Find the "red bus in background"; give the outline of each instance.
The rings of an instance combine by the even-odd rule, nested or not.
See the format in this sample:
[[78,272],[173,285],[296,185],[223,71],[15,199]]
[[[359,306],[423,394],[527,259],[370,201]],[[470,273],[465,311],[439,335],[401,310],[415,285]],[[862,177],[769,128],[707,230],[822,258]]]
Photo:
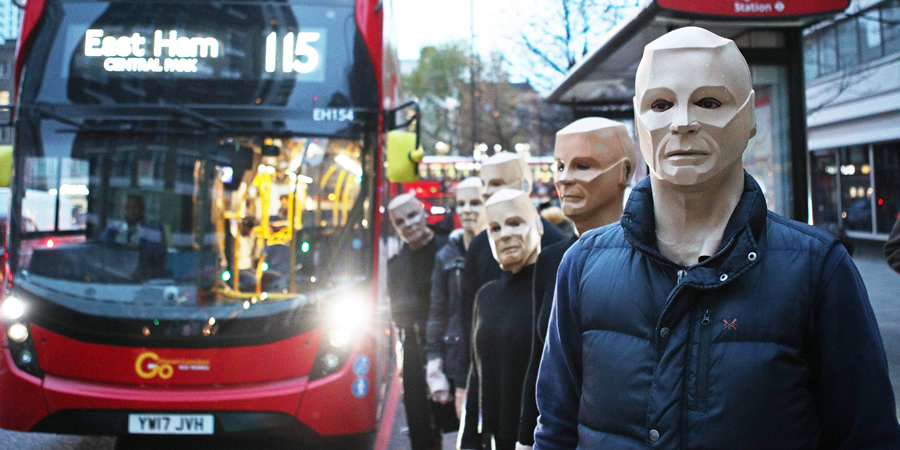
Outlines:
[[83,434],[144,435],[282,435],[304,439],[368,435],[374,430],[387,383],[395,372],[394,346],[378,274],[384,262],[377,245],[382,223],[382,159],[385,109],[396,105],[397,61],[384,30],[391,3],[378,0],[163,1],[32,0],[27,3],[16,63],[17,97],[14,169],[10,189],[10,228],[0,328],[0,427],[12,430]]
[[413,193],[421,202],[423,206],[428,213],[428,221],[429,225],[444,224],[458,229],[461,225],[455,213],[455,181],[450,183],[438,181],[424,180],[420,181],[403,183],[403,191],[409,193]]
[[[453,223],[455,228],[459,228],[461,224],[455,214],[455,187],[458,182],[467,177],[478,176],[481,164],[471,157],[461,156],[446,156],[426,155],[417,167],[420,181],[409,183],[403,183],[402,188],[403,192],[413,192],[420,199],[429,213],[429,223],[433,225],[448,220],[444,216],[448,214],[453,214]],[[556,192],[553,183],[553,166],[554,162],[552,156],[528,156],[526,159],[532,172],[534,187],[531,194],[535,203],[548,202],[556,198]]]

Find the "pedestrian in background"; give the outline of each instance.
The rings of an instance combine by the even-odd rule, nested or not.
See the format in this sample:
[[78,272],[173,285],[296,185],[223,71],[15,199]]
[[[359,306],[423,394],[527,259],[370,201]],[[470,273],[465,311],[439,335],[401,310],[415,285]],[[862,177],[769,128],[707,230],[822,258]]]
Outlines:
[[409,429],[409,435],[412,450],[432,450],[441,448],[441,434],[434,416],[435,405],[430,401],[425,376],[425,357],[423,349],[430,300],[431,278],[420,274],[432,272],[437,250],[446,244],[446,236],[434,233],[427,225],[427,214],[418,199],[413,194],[401,194],[392,199],[388,206],[390,220],[404,244],[398,253],[388,263],[388,292],[390,299],[391,317],[398,330],[403,351],[402,364],[403,398]]
[[900,219],[899,217],[894,226],[884,247],[884,252],[888,265],[895,271],[900,272]]
[[438,251],[432,275],[431,300],[427,328],[426,350],[427,358],[426,375],[432,397],[436,402],[445,403],[454,400],[457,416],[461,417],[461,409],[465,397],[469,367],[468,350],[469,340],[463,333],[463,313],[461,305],[461,281],[466,252],[473,238],[486,228],[486,217],[483,212],[483,183],[478,177],[470,177],[459,182],[456,187],[456,209],[462,228],[451,233],[448,243]]
[[567,219],[560,207],[554,206],[548,206],[540,210],[541,217],[554,225],[568,238],[576,236],[574,225],[571,221]]

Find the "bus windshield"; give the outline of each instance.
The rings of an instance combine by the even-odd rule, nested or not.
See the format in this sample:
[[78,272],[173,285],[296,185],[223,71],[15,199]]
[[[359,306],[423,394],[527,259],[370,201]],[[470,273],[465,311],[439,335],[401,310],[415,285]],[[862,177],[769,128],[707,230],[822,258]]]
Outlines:
[[226,315],[260,314],[262,304],[281,310],[313,301],[335,289],[372,277],[374,254],[374,193],[378,136],[378,91],[373,64],[355,24],[353,4],[350,0],[305,1],[109,1],[66,0],[46,4],[58,14],[49,14],[26,58],[19,104],[9,257],[14,285],[26,295],[87,315],[133,319],[185,317],[211,305],[227,305]]
[[369,204],[363,185],[364,167],[372,165],[365,157],[364,140],[343,138],[257,138],[249,136],[229,136],[213,141],[181,136],[138,137],[123,135],[86,134],[72,137],[70,156],[27,156],[24,162],[24,196],[21,203],[21,244],[16,282],[20,287],[42,297],[117,304],[141,302],[175,306],[294,298],[315,291],[317,286],[334,286],[364,277],[372,251]]

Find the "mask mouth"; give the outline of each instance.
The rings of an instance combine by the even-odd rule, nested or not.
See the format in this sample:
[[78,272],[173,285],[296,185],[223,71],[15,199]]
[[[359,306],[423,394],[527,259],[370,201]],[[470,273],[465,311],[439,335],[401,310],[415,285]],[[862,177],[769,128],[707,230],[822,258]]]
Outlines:
[[665,157],[690,156],[708,156],[711,152],[707,150],[684,149],[675,150],[667,153]]

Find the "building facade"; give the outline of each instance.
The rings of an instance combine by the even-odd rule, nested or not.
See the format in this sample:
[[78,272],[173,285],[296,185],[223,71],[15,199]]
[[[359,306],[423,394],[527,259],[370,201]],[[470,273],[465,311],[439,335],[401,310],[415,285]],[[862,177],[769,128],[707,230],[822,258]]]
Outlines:
[[5,40],[0,46],[0,146],[5,145],[12,145],[13,141],[13,128],[10,123],[11,117],[10,107],[14,100],[14,68],[16,40]]
[[810,219],[813,224],[825,227],[844,228],[852,238],[884,240],[898,217],[900,210],[900,75],[900,0],[857,0],[842,14],[808,28],[804,34],[804,68],[806,83],[809,162]]
[[15,50],[21,22],[22,10],[11,0],[0,0],[0,145],[12,145],[12,128],[10,124],[10,107],[13,102],[14,70]]
[[18,36],[21,19],[21,9],[11,0],[0,0],[0,44],[5,40],[15,40]]

